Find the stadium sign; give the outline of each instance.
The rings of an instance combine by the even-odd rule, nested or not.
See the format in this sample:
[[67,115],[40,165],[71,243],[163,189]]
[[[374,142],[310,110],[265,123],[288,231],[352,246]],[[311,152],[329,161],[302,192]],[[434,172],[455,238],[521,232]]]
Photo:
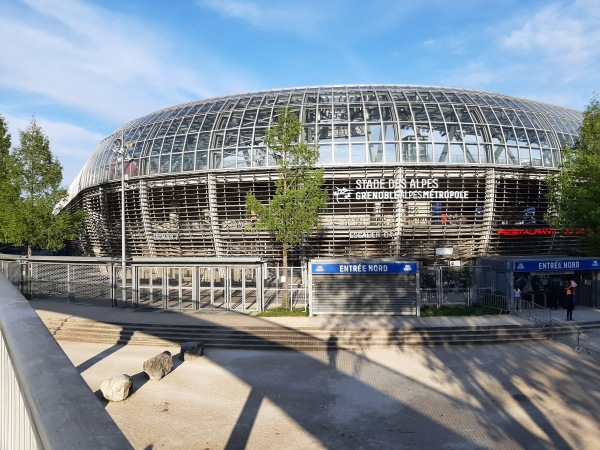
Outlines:
[[600,269],[600,260],[596,259],[578,259],[536,260],[515,261],[513,271],[516,272],[553,272],[567,270],[596,270]]
[[333,263],[321,263],[312,265],[311,273],[315,275],[328,274],[360,274],[364,275],[377,274],[389,274],[412,273],[417,273],[417,263],[397,262],[357,262],[355,263],[345,263],[341,264]]
[[354,188],[341,187],[336,187],[333,193],[333,196],[336,202],[355,200],[395,200],[399,199],[416,200],[438,200],[465,199],[469,198],[469,192],[464,190],[439,190],[440,183],[437,178],[388,179],[382,178],[361,178],[354,181]]

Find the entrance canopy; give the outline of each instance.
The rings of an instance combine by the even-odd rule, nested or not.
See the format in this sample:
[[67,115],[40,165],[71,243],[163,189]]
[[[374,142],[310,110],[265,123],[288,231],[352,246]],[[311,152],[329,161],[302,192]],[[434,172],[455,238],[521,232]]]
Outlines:
[[505,295],[509,298],[513,298],[515,288],[520,288],[524,299],[530,299],[548,307],[561,307],[564,301],[564,292],[568,284],[575,280],[578,304],[597,308],[600,291],[600,257],[545,256],[484,257],[478,258],[476,264],[479,268],[477,283],[477,288]]
[[516,260],[513,261],[513,272],[546,272],[569,271],[592,270],[600,270],[600,258],[549,258],[545,257],[543,258]]

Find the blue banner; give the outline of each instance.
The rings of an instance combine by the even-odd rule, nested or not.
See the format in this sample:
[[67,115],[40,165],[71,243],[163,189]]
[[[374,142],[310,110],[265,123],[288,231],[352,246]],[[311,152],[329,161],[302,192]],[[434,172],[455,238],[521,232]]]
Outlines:
[[379,274],[417,273],[417,263],[397,262],[354,262],[352,263],[337,264],[325,263],[311,263],[311,273],[315,275],[326,274],[349,274],[356,275]]
[[542,260],[535,260],[515,261],[513,271],[518,272],[570,271],[585,270],[600,270],[600,259],[588,259],[566,258],[552,260],[548,259]]

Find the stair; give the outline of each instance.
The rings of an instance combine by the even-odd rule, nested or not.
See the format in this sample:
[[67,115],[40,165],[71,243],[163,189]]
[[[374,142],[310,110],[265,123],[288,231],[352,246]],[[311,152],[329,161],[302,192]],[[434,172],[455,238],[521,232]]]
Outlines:
[[372,329],[350,328],[327,329],[306,327],[294,329],[276,326],[229,327],[221,326],[195,326],[124,323],[105,323],[76,318],[47,318],[43,321],[56,340],[102,343],[116,345],[177,346],[189,341],[201,341],[209,348],[264,350],[323,351],[338,349],[355,350],[369,348],[382,348],[416,346],[438,346],[496,344],[545,340],[550,338],[549,328],[534,324],[494,326],[478,326],[422,328]]

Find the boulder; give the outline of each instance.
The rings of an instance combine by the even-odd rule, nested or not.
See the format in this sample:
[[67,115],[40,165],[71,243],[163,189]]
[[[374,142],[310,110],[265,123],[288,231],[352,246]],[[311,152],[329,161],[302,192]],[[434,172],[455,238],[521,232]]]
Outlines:
[[204,350],[204,343],[202,342],[192,341],[194,342],[187,342],[181,345],[179,357],[182,361],[196,359],[203,356]]
[[173,366],[172,356],[169,351],[165,351],[148,360],[143,363],[143,371],[148,375],[150,379],[155,380],[159,380],[163,377],[170,372]]
[[106,400],[116,402],[121,401],[127,398],[133,383],[132,379],[127,375],[123,374],[106,380],[101,383],[100,389],[103,395]]

